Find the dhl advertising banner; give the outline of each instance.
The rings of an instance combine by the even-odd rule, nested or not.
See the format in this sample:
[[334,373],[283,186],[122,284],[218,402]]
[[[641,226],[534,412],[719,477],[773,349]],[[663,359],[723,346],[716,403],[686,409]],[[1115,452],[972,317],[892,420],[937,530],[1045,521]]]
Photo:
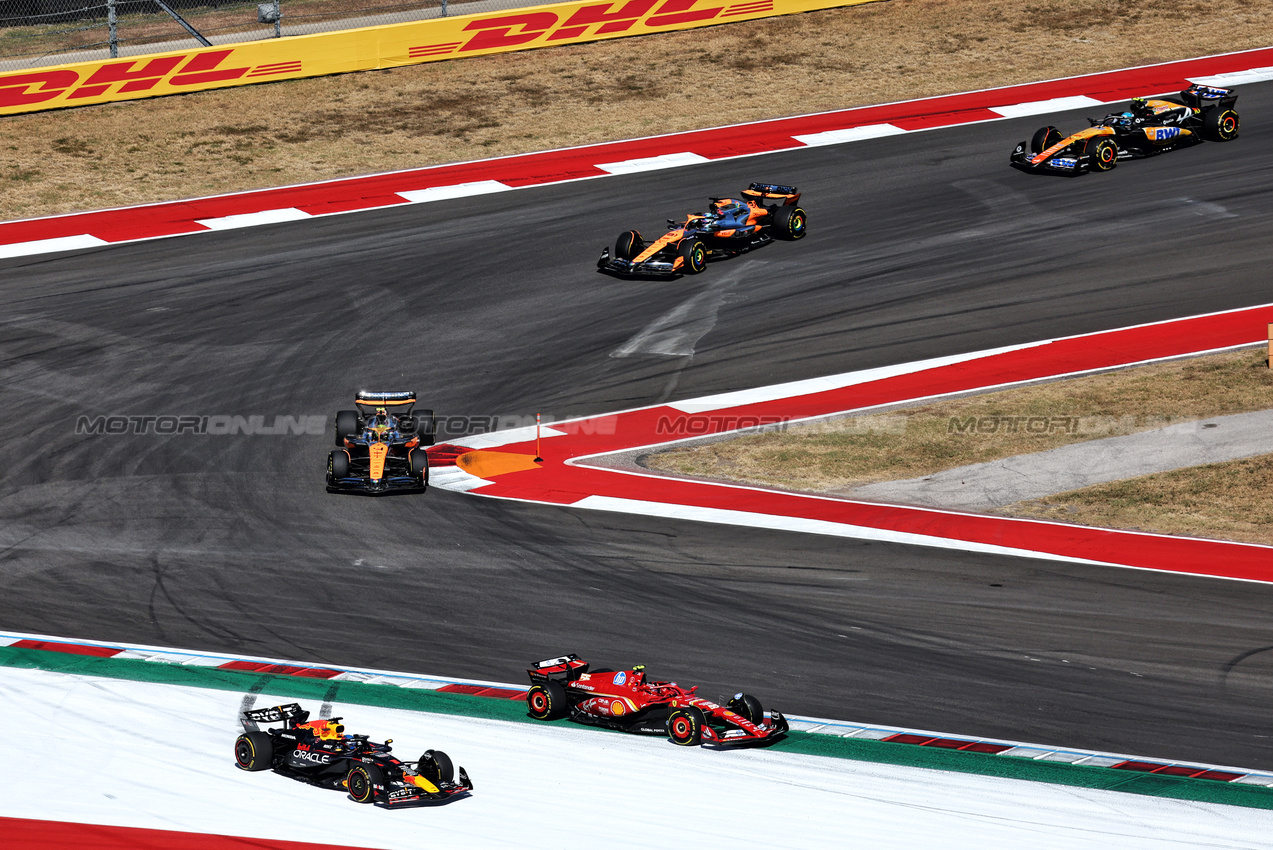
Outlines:
[[146,55],[124,59],[76,63],[0,75],[0,115],[142,98],[262,82],[388,68],[441,60],[685,29],[874,2],[879,0],[754,0],[748,3],[723,0],[616,0],[612,2],[567,2],[505,11]]

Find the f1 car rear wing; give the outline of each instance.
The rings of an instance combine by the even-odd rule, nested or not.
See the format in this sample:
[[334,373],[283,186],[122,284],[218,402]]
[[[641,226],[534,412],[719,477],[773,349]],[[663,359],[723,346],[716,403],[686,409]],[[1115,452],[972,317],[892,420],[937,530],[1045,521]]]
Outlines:
[[776,184],[760,183],[753,182],[741,193],[746,197],[757,199],[783,199],[783,205],[793,205],[797,203],[801,195],[800,191],[796,187]]
[[1186,105],[1199,109],[1217,106],[1226,109],[1232,109],[1236,103],[1237,95],[1233,90],[1195,84],[1180,92],[1180,97]]
[[552,680],[562,682],[573,681],[588,671],[589,664],[574,654],[564,656],[534,663],[531,668],[527,671],[532,683]]
[[250,710],[243,712],[241,716],[241,721],[246,731],[258,731],[258,723],[271,723],[286,722],[288,729],[308,720],[309,712],[303,709],[299,704],[294,703],[275,707]]
[[359,391],[355,399],[355,404],[362,415],[366,417],[374,415],[376,407],[384,407],[396,415],[409,415],[416,401],[416,395],[413,391],[399,392],[381,392]]

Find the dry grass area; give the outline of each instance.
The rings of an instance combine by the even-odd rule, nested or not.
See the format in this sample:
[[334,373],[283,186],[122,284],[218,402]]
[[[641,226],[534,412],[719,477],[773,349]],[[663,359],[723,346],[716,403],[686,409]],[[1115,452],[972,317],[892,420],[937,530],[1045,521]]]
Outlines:
[[1268,494],[1273,477],[1273,454],[1253,458],[1174,471],[1092,487],[1008,506],[1001,513],[1082,524],[1273,545],[1273,501]]
[[1273,372],[1265,366],[1266,352],[1261,348],[1141,367],[940,402],[874,416],[843,419],[669,451],[644,459],[650,468],[682,474],[817,492],[839,492],[871,482],[919,477],[955,467],[1050,449],[1072,443],[1152,429],[1178,422],[1273,408]]
[[912,98],[1273,44],[1273,3],[1263,0],[891,0],[873,4],[677,33],[426,64],[405,68],[7,117],[0,124],[0,218],[10,219],[288,184]]

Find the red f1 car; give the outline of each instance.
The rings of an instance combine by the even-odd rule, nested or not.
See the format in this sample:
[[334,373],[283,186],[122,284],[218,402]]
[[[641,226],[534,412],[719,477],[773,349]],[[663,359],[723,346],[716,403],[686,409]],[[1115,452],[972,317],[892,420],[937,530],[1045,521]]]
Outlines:
[[566,717],[580,723],[642,734],[666,735],[673,743],[683,746],[706,744],[718,746],[738,746],[772,741],[788,733],[788,724],[781,712],[771,711],[767,718],[759,700],[749,694],[737,693],[724,706],[694,695],[697,687],[686,689],[673,682],[656,681],[647,677],[643,665],[620,671],[601,669],[589,673],[589,664],[573,654],[536,663],[527,671],[532,684],[526,696],[530,716],[543,721]]
[[805,237],[807,228],[807,214],[798,204],[801,194],[796,187],[752,182],[741,194],[743,198],[711,198],[708,212],[688,214],[683,222],[668,220],[668,231],[653,242],[646,243],[638,231],[626,231],[617,238],[613,256],[607,246],[596,263],[599,270],[625,278],[670,278],[703,272],[709,260],[731,257],[755,249],[778,239],[793,241]]
[[[405,763],[391,755],[391,739],[382,744],[371,742],[366,735],[346,735],[340,718],[309,721],[309,713],[294,703],[276,707],[246,711],[240,716],[245,732],[235,742],[236,766],[245,771],[269,770],[315,786],[345,791],[353,801],[391,808],[444,803],[470,794],[473,785],[462,766],[456,781],[455,768],[445,752],[428,749],[416,763]],[[260,731],[258,723],[284,723],[283,727]]]

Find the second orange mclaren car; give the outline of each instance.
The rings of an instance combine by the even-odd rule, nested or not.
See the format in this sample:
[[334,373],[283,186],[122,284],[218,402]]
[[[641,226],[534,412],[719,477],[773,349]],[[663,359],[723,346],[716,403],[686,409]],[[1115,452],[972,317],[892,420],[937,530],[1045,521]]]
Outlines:
[[637,230],[628,230],[618,236],[612,255],[609,248],[604,248],[597,264],[599,270],[622,277],[674,278],[684,274],[697,274],[706,269],[707,261],[739,255],[778,239],[792,241],[804,238],[807,228],[807,213],[798,204],[801,194],[796,187],[752,182],[739,198],[711,198],[709,211],[689,214],[682,222],[668,220],[668,231],[648,243]]

